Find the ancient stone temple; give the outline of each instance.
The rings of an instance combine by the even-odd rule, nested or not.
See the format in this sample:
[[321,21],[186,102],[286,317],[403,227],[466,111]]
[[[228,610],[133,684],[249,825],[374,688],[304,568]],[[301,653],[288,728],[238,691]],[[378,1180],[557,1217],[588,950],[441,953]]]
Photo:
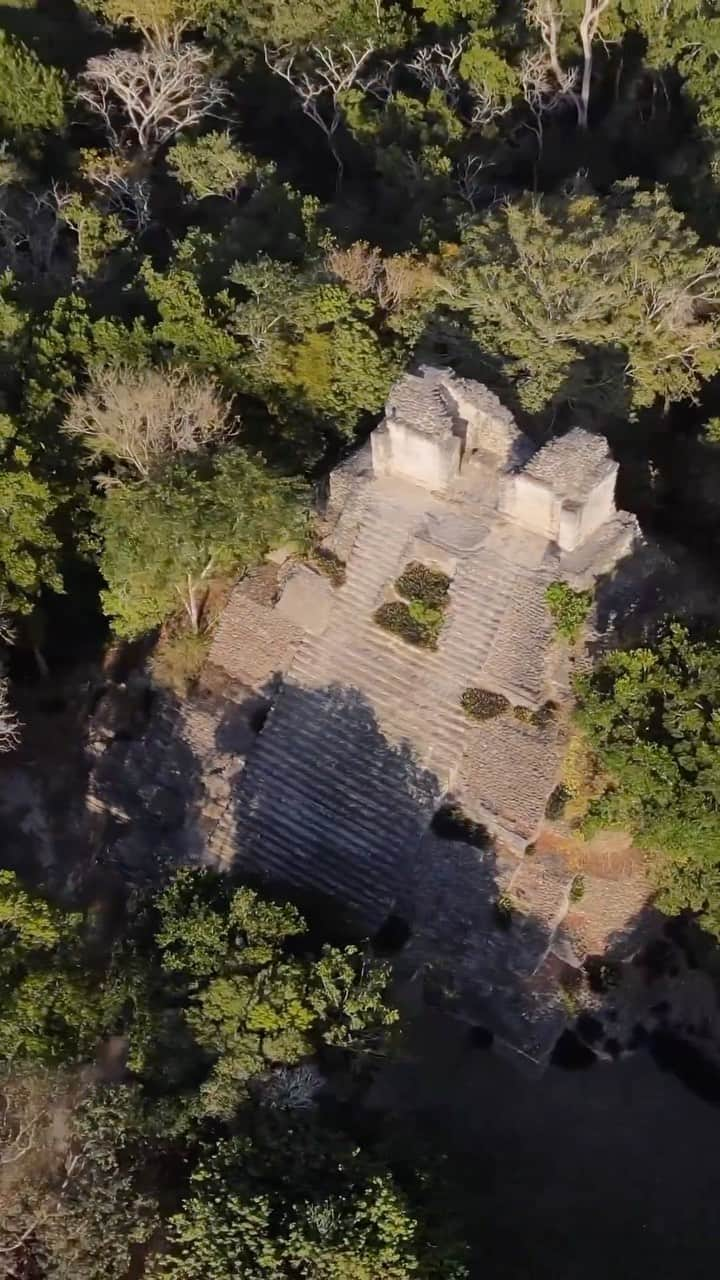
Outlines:
[[[365,446],[331,474],[325,500],[323,548],[345,566],[334,582],[313,563],[283,562],[271,597],[259,595],[252,578],[237,585],[216,632],[209,663],[230,681],[228,698],[263,697],[268,713],[262,729],[241,757],[231,750],[216,761],[203,838],[207,858],[302,893],[324,895],[355,928],[374,933],[390,917],[401,917],[411,934],[402,956],[407,975],[432,969],[455,994],[466,1018],[492,1026],[499,1038],[535,1060],[545,1053],[564,1018],[551,972],[557,956],[574,964],[573,942],[563,931],[573,873],[558,859],[525,854],[543,822],[546,803],[557,782],[563,750],[560,719],[530,714],[567,698],[566,654],[554,640],[544,592],[554,579],[586,587],[628,553],[638,535],[634,519],[614,506],[615,465],[602,438],[576,429],[536,451],[489,389],[442,369],[424,368],[402,378],[389,395],[384,419]],[[395,596],[395,582],[409,563],[440,569],[451,580],[436,648],[416,646],[378,625],[374,614]],[[462,694],[471,687],[492,691],[508,699],[508,713],[478,723],[463,711]],[[488,830],[488,844],[446,838],[436,816],[444,805],[459,808],[470,828]],[[523,909],[512,931],[498,930],[492,906],[508,892]],[[203,744],[206,771],[213,773],[212,755]]]

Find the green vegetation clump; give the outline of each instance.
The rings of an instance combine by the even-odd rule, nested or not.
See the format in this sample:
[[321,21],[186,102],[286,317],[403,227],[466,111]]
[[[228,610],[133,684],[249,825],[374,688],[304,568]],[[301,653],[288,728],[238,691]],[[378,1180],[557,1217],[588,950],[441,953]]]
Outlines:
[[429,607],[443,608],[446,603],[451,579],[441,571],[427,566],[420,562],[410,562],[396,582],[395,587],[399,595],[409,602],[417,601]]
[[186,696],[194,685],[207,659],[212,637],[208,629],[197,632],[185,629],[180,629],[161,636],[152,658],[151,665],[152,675],[155,682],[166,687],[179,696]]
[[661,889],[660,903],[670,914],[689,909],[697,914],[704,928],[720,938],[720,804],[717,780],[720,776],[720,651],[715,635],[694,635],[685,623],[668,622],[652,645],[609,653],[591,674],[577,678],[578,722],[606,777],[600,792],[589,800],[584,826],[587,833],[611,825],[631,832],[639,845],[648,851]]
[[512,711],[514,718],[522,723],[528,724],[536,728],[543,729],[549,726],[556,719],[558,711],[557,704],[551,701],[546,701],[541,707],[535,710],[520,704],[513,706]]
[[585,891],[585,881],[582,874],[576,874],[574,877],[570,887],[569,896],[571,903],[577,903],[584,897]]
[[444,620],[444,613],[450,581],[447,575],[417,562],[411,562],[395,583],[396,590],[405,599],[386,602],[377,609],[374,615],[375,622],[384,629],[395,633],[411,644],[435,650]]
[[463,691],[461,698],[462,708],[470,718],[481,721],[495,718],[505,713],[510,705],[508,699],[502,695],[484,688],[469,687]]
[[346,579],[346,562],[329,549],[321,546],[317,546],[310,552],[310,559],[313,566],[326,576],[334,587],[339,587],[343,585]]
[[384,629],[398,635],[408,643],[427,649],[436,649],[439,634],[443,620],[443,614],[441,610],[425,605],[418,601],[407,603],[400,601],[391,601],[379,606],[374,615],[375,622]]
[[586,590],[576,591],[563,581],[554,581],[547,587],[545,597],[547,605],[553,619],[557,633],[572,644],[576,641],[591,609],[592,603],[592,593]]

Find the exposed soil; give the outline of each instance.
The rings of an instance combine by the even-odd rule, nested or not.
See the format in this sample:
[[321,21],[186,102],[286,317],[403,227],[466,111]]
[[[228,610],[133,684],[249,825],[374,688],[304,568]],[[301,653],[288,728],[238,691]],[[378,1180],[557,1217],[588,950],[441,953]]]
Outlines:
[[587,841],[547,825],[541,830],[535,842],[536,852],[546,854],[561,854],[570,870],[610,879],[634,878],[643,875],[646,861],[644,853],[633,845],[631,836],[626,833],[610,830],[599,833]]

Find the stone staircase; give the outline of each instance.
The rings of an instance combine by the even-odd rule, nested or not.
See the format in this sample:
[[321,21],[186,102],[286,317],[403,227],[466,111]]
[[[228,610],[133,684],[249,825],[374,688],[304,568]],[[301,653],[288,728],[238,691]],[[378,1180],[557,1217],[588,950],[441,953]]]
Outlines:
[[220,821],[212,841],[213,856],[226,864],[238,858],[242,866],[272,879],[323,893],[343,902],[367,929],[377,928],[404,892],[411,858],[441,798],[454,785],[468,723],[459,703],[463,689],[478,679],[517,589],[518,572],[496,552],[459,558],[451,587],[447,617],[436,652],[415,648],[378,627],[372,618],[386,591],[408,562],[419,523],[434,500],[412,488],[400,495],[395,484],[392,500],[382,488],[374,495],[356,535],[344,585],[336,591],[327,627],[320,636],[306,636],[297,650],[285,682],[244,771],[240,790]]

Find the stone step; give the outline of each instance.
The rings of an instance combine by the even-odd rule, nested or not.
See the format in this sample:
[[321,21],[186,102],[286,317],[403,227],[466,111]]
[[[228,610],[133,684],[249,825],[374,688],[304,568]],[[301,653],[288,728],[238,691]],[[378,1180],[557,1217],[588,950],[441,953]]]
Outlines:
[[377,749],[378,744],[366,751],[359,749],[358,734],[348,730],[345,740],[336,734],[330,743],[330,733],[326,732],[322,741],[318,738],[317,729],[302,721],[302,714],[299,710],[295,718],[289,716],[274,726],[266,726],[261,741],[257,744],[254,756],[246,772],[245,793],[251,787],[255,769],[261,760],[271,762],[274,770],[274,783],[278,783],[283,769],[316,774],[318,770],[325,769],[331,772],[337,769],[340,782],[347,776],[347,761],[351,760],[356,773],[361,771],[366,788],[369,793],[380,787],[397,788],[407,780],[407,768],[402,761],[385,748],[381,753]]
[[[337,652],[331,650],[332,678],[339,685],[358,690],[371,701],[374,709],[395,707],[399,711],[415,711],[426,734],[428,726],[425,713],[422,708],[422,693],[426,692],[428,702],[432,702],[453,683],[454,667],[443,670],[442,666],[428,672],[413,666],[408,671],[402,655],[397,655],[397,662],[388,662],[383,652],[354,648],[346,643],[340,643]],[[289,678],[307,688],[312,680],[317,683],[319,662],[311,652],[293,665]],[[444,715],[452,724],[458,720],[450,707],[437,706],[432,709],[440,723]],[[462,677],[466,669],[465,663],[457,672],[457,687],[464,687]]]
[[[354,830],[366,830],[366,839],[376,842],[392,833],[394,823],[401,815],[407,799],[398,788],[403,783],[389,782],[365,792],[348,786],[347,775],[320,770],[311,762],[308,766],[302,758],[293,757],[268,749],[259,761],[255,777],[249,777],[245,794],[249,805],[265,803],[271,806],[275,798],[279,807],[286,801],[301,805],[306,801],[315,802],[327,808],[337,822],[351,823]],[[279,775],[278,767],[283,767],[283,773]]]
[[375,931],[389,913],[395,896],[390,886],[384,894],[376,869],[372,874],[360,876],[352,874],[344,862],[339,876],[337,864],[314,857],[306,860],[296,857],[291,868],[288,863],[285,843],[269,831],[264,838],[260,857],[255,865],[265,878],[296,885],[299,889],[310,889],[342,902],[343,907],[355,913],[369,932]]
[[315,797],[296,791],[288,779],[280,797],[268,782],[266,795],[258,797],[259,807],[244,814],[238,826],[238,833],[256,831],[261,843],[267,833],[273,830],[286,846],[289,872],[294,858],[300,850],[320,848],[333,850],[351,864],[355,858],[361,863],[378,847],[393,849],[384,841],[381,847],[375,844],[372,829],[372,814],[368,814],[368,827],[343,822],[342,815],[321,805]]

